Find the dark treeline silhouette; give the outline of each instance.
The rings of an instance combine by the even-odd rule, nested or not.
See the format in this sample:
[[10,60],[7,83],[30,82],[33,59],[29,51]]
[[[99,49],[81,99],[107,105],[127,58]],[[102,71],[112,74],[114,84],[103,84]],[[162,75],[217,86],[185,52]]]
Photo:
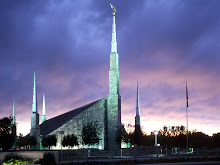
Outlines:
[[17,136],[16,140],[16,144],[18,148],[24,147],[25,149],[30,150],[31,145],[32,146],[35,146],[37,144],[36,139],[32,136],[28,135],[24,137],[22,134],[19,134],[19,136]]
[[[15,141],[15,127],[12,123],[12,116],[6,117],[0,119],[0,148],[4,151],[6,151],[12,147],[16,142],[17,147],[25,147],[25,149],[30,149],[30,146],[36,145],[36,139],[29,135],[23,137],[23,135],[17,136]],[[177,147],[182,149],[186,147],[186,140],[187,132],[184,126],[175,126],[169,127],[165,126],[160,130],[158,132],[157,138],[157,142],[161,146],[166,148]],[[126,143],[130,143],[130,144],[138,147],[147,146],[155,146],[155,136],[153,131],[150,135],[146,135],[138,126],[135,130],[135,126],[127,126],[131,128],[128,134],[123,124],[121,127],[121,133],[120,128],[116,135],[116,139]],[[189,131],[188,135],[189,143],[189,147],[196,148],[194,149],[201,148],[216,148],[220,147],[220,133],[213,134],[213,136],[209,136],[205,133],[193,131]],[[97,123],[89,123],[83,127],[81,136],[83,141],[83,144],[87,145],[91,145],[98,144],[100,139],[99,138],[99,127]],[[75,135],[69,135],[63,142],[65,147],[66,146],[72,147],[78,145],[77,138]],[[56,146],[56,142],[57,140],[55,136],[49,136],[44,138],[45,143],[44,147]]]
[[72,148],[70,147],[78,146],[77,136],[73,134],[69,134],[69,135],[64,136],[62,142],[62,146]]
[[12,123],[13,119],[12,116],[8,116],[10,117],[4,117],[0,119],[0,148],[4,151],[6,151],[12,147],[14,143],[16,135],[14,134],[16,133],[15,129],[16,129],[14,124]]
[[41,142],[43,147],[45,148],[49,148],[49,151],[52,146],[56,146],[57,140],[57,139],[56,135],[48,135],[43,137]]
[[[157,140],[158,144],[166,148],[177,147],[184,149],[186,148],[186,140],[187,132],[184,126],[174,126],[167,128],[169,127],[164,126],[161,130],[158,131]],[[220,133],[214,134],[211,136],[206,135],[205,133],[193,131],[189,131],[188,135],[189,141],[189,147],[194,148],[213,148],[220,147]],[[148,135],[144,134],[142,130],[138,130],[128,133],[127,134],[123,133],[130,141],[131,145],[138,146],[136,147],[145,146],[154,146],[155,144],[155,136],[153,131],[150,135]]]

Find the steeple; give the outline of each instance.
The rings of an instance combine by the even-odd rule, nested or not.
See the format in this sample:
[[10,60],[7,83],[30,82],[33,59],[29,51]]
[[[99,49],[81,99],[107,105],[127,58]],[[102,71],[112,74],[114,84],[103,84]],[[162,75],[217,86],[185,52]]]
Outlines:
[[140,129],[140,105],[139,94],[138,81],[137,84],[137,94],[136,107],[136,112],[135,123],[135,127],[139,127]]
[[13,124],[14,126],[16,122],[15,113],[15,101],[13,101]]
[[46,115],[45,102],[45,95],[43,93],[43,102],[42,115],[42,124],[46,119]]
[[37,94],[36,85],[35,72],[34,73],[34,80],[33,93],[33,99],[32,108],[32,112],[38,113],[37,112]]
[[36,86],[35,71],[34,73],[34,80],[33,95],[32,111],[31,116],[31,127],[30,136],[33,136],[36,140],[37,143],[36,146],[31,146],[31,149],[37,150],[40,149],[40,134],[39,119],[39,115],[37,109],[37,93]]
[[136,107],[136,116],[140,116],[140,105],[139,94],[138,81],[137,83],[137,94]]
[[118,94],[119,96],[119,59],[117,51],[116,33],[115,13],[116,11],[116,10],[114,6],[110,4],[112,9],[113,9],[113,15],[112,32],[111,50],[110,57],[110,63],[109,80],[109,93],[110,95],[114,95]]
[[113,14],[112,33],[111,50],[110,57],[110,61],[109,80],[109,94],[107,98],[107,143],[105,146],[106,149],[111,150],[116,150],[121,148],[121,143],[115,140],[118,136],[118,132],[121,128],[121,97],[119,93],[119,59],[117,51],[116,32],[115,14],[116,10],[114,6],[110,4],[112,9],[113,9]]

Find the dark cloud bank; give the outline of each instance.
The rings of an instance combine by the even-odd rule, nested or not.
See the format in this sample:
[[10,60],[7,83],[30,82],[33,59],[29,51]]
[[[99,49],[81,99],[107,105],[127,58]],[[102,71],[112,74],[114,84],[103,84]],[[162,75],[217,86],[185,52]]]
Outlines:
[[[139,80],[141,92],[142,115],[163,114],[169,121],[169,114],[176,112],[184,116],[184,101],[185,80],[188,79],[191,96],[195,96],[190,104],[198,112],[208,113],[207,107],[219,115],[220,70],[219,64],[220,40],[220,14],[219,10],[220,0],[183,0],[157,1],[153,0],[137,1],[105,1],[101,0],[95,1],[30,1],[1,1],[0,10],[0,80],[0,113],[2,117],[12,113],[12,100],[16,99],[16,104],[18,123],[26,122],[21,119],[23,115],[31,113],[33,78],[33,72],[36,71],[38,88],[39,111],[41,111],[42,93],[46,94],[48,116],[50,117],[89,102],[103,97],[108,94],[108,76],[112,18],[109,4],[114,3],[118,11],[116,19],[118,50],[120,58],[120,74],[123,114],[125,119],[128,114],[134,117],[136,81]],[[214,115],[207,118],[211,119],[215,117],[216,123],[213,127],[219,126],[219,118]],[[192,119],[199,123],[200,116],[192,116]],[[201,114],[201,119],[205,121],[205,116]],[[29,122],[30,114],[25,119]],[[207,100],[207,104],[200,100]],[[208,92],[207,97],[203,96]],[[171,105],[166,105],[167,101]]]

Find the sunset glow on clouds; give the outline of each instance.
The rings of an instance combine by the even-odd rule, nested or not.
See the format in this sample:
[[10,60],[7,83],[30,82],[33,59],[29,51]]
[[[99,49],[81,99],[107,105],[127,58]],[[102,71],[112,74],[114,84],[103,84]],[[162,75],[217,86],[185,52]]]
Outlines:
[[210,135],[220,131],[220,34],[220,15],[219,11],[220,1],[216,0],[189,0],[182,1],[178,0],[160,1],[151,0],[136,1],[105,1],[101,0],[93,1],[36,1],[2,1],[0,7],[0,57],[0,117],[9,116],[12,112],[12,103],[15,98],[17,133],[27,134],[30,130],[30,117],[32,108],[33,72],[36,71],[38,103],[38,111],[41,116],[43,95],[45,92],[46,102],[46,114],[48,119],[91,102],[107,96],[108,92],[108,77],[111,40],[112,12],[109,3],[115,4],[117,10],[116,17],[117,42],[118,46],[120,77],[120,91],[122,99],[122,122],[126,124],[130,123],[134,124],[136,104],[136,89],[138,80],[140,93],[141,117],[141,123],[147,135],[152,131],[161,129],[164,125],[169,126],[186,125],[186,79],[188,84],[189,100],[189,130],[201,131]]

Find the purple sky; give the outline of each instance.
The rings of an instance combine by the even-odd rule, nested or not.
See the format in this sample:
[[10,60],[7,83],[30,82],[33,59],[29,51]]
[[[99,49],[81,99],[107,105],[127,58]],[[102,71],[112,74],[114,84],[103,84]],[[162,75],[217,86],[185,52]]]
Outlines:
[[120,66],[120,87],[122,99],[122,122],[126,124],[134,122],[136,103],[136,84],[138,79],[140,90],[141,122],[146,133],[160,129],[165,125],[169,126],[185,125],[185,115],[186,99],[185,82],[188,81],[189,101],[189,130],[202,131],[210,135],[215,132],[220,132],[220,19],[220,0],[141,0],[137,1],[127,0],[70,1],[71,0],[59,1],[32,0],[22,1],[0,1],[0,109],[0,117],[9,116],[12,112],[12,104],[14,98],[16,103],[16,121],[18,125],[18,133],[27,134],[30,130],[30,117],[32,108],[33,72],[36,71],[38,98],[38,110],[41,116],[43,93],[45,93],[46,103],[47,119],[68,111],[108,95],[108,75],[111,40],[112,10],[109,4],[114,4],[117,10],[116,17],[118,50]]

